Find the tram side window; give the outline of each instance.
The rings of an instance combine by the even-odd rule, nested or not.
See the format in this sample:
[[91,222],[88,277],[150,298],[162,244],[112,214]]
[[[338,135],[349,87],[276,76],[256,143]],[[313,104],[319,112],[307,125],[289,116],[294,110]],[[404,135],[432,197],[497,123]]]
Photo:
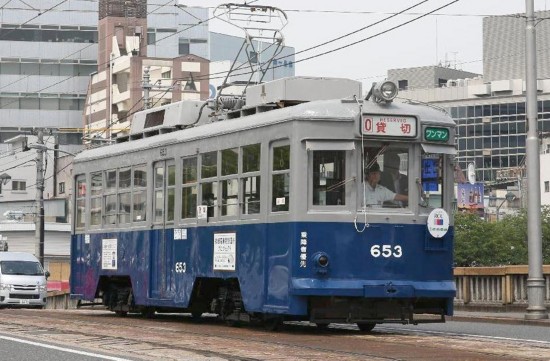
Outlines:
[[164,177],[165,171],[163,166],[157,166],[154,170],[154,185],[155,191],[154,218],[154,222],[163,222],[164,216]]
[[261,145],[258,144],[251,145],[242,147],[242,167],[243,177],[241,180],[241,186],[243,198],[242,209],[242,214],[255,214],[260,213],[260,183],[261,178],[259,174],[260,169],[261,151]]
[[345,151],[313,151],[313,205],[324,205],[328,206],[339,205],[345,205]]
[[218,217],[218,200],[217,196],[218,192],[218,181],[210,182],[201,184],[202,192],[202,204],[207,206],[207,217]]
[[91,173],[91,194],[90,217],[90,226],[97,226],[101,225],[102,199],[103,185],[103,181],[102,172]]
[[84,228],[86,224],[85,220],[86,210],[86,180],[85,175],[78,175],[76,178],[76,212],[75,227],[80,229]]
[[[207,181],[201,183],[201,197],[202,205],[207,205],[207,215],[209,218],[218,216],[218,181]],[[201,181],[210,178],[214,178],[218,176],[218,169],[217,165],[218,155],[217,150],[212,152],[208,152],[201,155]]]
[[133,167],[133,178],[132,201],[132,207],[133,213],[132,218],[134,222],[142,222],[146,220],[146,216],[147,184],[147,172],[146,165],[140,165]]
[[238,180],[236,176],[238,172],[238,148],[233,148],[229,149],[221,150],[221,176],[233,176],[229,179],[223,179],[221,182],[221,216],[237,216],[239,211],[238,188]]
[[193,157],[189,158],[182,159],[182,183],[181,206],[181,214],[183,219],[196,217],[197,199],[197,157]]
[[117,187],[117,174],[116,170],[106,170],[105,173],[105,184],[104,197],[105,219],[105,224],[116,224],[117,212],[117,197],[116,193]]
[[443,192],[443,154],[424,154],[422,156],[421,170],[422,182],[422,191],[420,205],[433,208],[438,208],[443,206],[442,196]]
[[273,193],[272,194],[272,212],[288,211],[289,209],[290,196],[289,192],[290,188],[290,145],[286,145],[273,148],[272,180]]
[[119,223],[122,224],[126,223],[130,223],[131,219],[130,217],[131,213],[131,168],[129,167],[119,169],[118,195],[119,209]]
[[167,165],[167,176],[166,195],[167,199],[166,210],[166,221],[173,222],[175,218],[175,194],[176,174],[175,165]]

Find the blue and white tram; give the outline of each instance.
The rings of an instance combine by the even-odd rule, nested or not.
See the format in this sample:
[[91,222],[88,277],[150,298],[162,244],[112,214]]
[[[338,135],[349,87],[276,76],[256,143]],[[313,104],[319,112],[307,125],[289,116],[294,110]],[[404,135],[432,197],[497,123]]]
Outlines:
[[[404,323],[441,322],[452,313],[455,288],[453,277],[453,234],[452,215],[455,123],[445,112],[421,105],[390,102],[396,91],[390,82],[374,90],[369,100],[360,100],[360,84],[350,80],[290,78],[249,88],[245,106],[215,121],[208,120],[196,104],[182,102],[144,111],[134,118],[133,129],[128,141],[83,152],[74,159],[75,188],[73,233],[71,248],[71,294],[84,302],[100,298],[107,309],[120,313],[187,312],[197,317],[204,313],[215,313],[228,322],[259,320],[273,325],[285,320],[308,320],[322,326],[334,322],[357,323],[362,330],[371,330],[377,323],[394,322]],[[408,201],[388,201],[370,204],[363,170],[375,163],[383,175],[390,173],[390,152],[398,161],[399,178],[406,179],[399,192],[408,196]],[[182,120],[182,130],[173,125]]]

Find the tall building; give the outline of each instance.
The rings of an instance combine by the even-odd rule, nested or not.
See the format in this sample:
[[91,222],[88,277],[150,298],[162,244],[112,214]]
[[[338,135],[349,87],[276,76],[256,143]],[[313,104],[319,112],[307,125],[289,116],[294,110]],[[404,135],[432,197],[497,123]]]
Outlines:
[[[470,162],[475,164],[477,179],[494,188],[504,188],[512,185],[521,188],[520,178],[524,177],[526,124],[525,85],[525,21],[523,17],[506,16],[484,17],[483,24],[483,43],[484,73],[482,77],[462,77],[450,80],[441,87],[418,88],[400,92],[400,97],[425,102],[447,110],[457,123],[457,159],[461,168],[465,170]],[[548,25],[537,27],[538,101],[538,127],[541,137],[550,132],[550,59],[546,50],[547,39],[550,35],[550,29]],[[550,12],[536,12],[537,18],[545,18]],[[387,75],[394,73],[390,70]],[[547,23],[543,21],[538,24]]]
[[[525,18],[525,14],[512,14],[511,15],[484,17],[483,22],[483,70],[484,80],[489,81],[507,79],[523,79],[525,72],[525,50],[526,36],[525,27],[526,23]],[[548,52],[548,45],[550,42],[550,23],[546,20],[550,15],[550,11],[540,11],[535,14],[538,20],[536,26],[537,70],[537,77],[540,79],[546,79],[550,78],[550,52]]]
[[[147,4],[146,0],[99,0],[99,48],[97,72],[91,75],[88,93],[84,111],[84,129],[85,140],[110,139],[129,132],[132,114],[146,107],[164,104],[183,99],[207,99],[209,92],[208,85],[209,63],[207,59],[191,54],[181,56],[168,52],[171,57],[148,57],[148,46],[149,36],[144,32],[148,27]],[[186,30],[173,28],[170,35],[172,44],[180,44],[180,39],[174,35]],[[151,45],[161,42],[162,38],[151,36]],[[179,46],[172,51],[190,51],[189,47],[180,48]],[[203,18],[208,14],[204,8]]]
[[[59,144],[82,144],[82,115],[91,74],[108,64],[108,49],[98,49],[98,41],[107,36],[108,26],[101,15],[109,11],[117,14],[122,21],[132,18],[134,22],[126,24],[146,40],[146,51],[149,56],[174,58],[181,55],[192,54],[205,58],[209,58],[208,35],[208,9],[186,8],[184,12],[171,2],[138,0],[127,1],[119,0],[103,1],[77,0],[42,0],[38,2],[12,0],[3,3],[0,9],[0,144],[18,134],[22,128],[44,128],[61,129],[57,135]],[[117,33],[120,28],[117,24],[111,24],[109,31]],[[139,28],[143,21],[147,17],[147,27]],[[8,146],[0,145],[0,151],[6,151]],[[102,2],[101,14],[98,9]]]

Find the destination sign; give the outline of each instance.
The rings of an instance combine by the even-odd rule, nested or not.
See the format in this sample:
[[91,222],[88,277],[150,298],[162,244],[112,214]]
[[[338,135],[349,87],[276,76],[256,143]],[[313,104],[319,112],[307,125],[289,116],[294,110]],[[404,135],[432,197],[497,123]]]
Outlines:
[[361,129],[362,135],[373,135],[383,137],[416,137],[417,133],[417,120],[413,117],[388,115],[363,115]]

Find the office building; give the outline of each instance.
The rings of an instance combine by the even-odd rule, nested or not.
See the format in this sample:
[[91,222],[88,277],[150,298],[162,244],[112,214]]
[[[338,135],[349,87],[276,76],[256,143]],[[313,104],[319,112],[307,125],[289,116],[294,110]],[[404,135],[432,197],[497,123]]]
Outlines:
[[[510,186],[518,187],[523,192],[521,181],[525,175],[525,147],[526,125],[525,84],[525,50],[525,17],[503,16],[483,18],[484,72],[483,76],[450,79],[442,86],[410,89],[400,92],[400,97],[425,102],[448,111],[457,122],[457,160],[461,169],[466,169],[469,163],[475,163],[477,180],[485,183],[486,189],[497,188],[505,189]],[[550,35],[550,25],[537,27],[538,101],[538,130],[542,137],[550,132],[550,60],[545,49],[546,40]],[[389,71],[388,79],[396,81],[405,79],[390,76],[395,72]],[[537,12],[536,17],[541,18],[547,16],[550,12]],[[415,69],[408,69],[413,74]]]

